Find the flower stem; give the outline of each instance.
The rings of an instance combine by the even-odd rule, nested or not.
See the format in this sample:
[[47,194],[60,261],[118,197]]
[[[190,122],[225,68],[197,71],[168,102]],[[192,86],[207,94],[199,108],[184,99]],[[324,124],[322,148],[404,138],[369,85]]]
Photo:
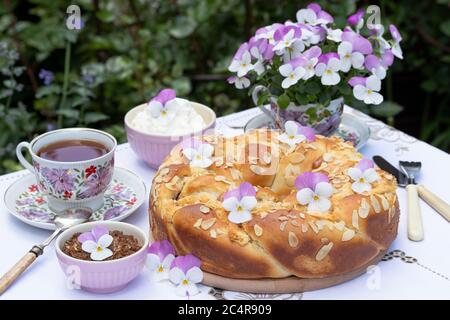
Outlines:
[[[60,110],[61,110],[65,109],[66,105],[67,92],[69,80],[70,65],[71,49],[71,45],[70,41],[67,41],[66,44],[65,54],[64,71],[63,88],[61,102],[59,109]],[[61,128],[63,123],[63,114],[59,113],[57,122],[58,128]]]

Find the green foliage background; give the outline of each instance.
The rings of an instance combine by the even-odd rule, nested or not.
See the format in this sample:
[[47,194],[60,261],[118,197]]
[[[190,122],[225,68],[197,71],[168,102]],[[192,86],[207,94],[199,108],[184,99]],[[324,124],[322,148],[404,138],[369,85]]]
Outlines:
[[[227,67],[234,52],[240,43],[248,39],[258,27],[295,18],[295,11],[309,3],[305,1],[257,0],[163,0],[158,1],[130,0],[83,0],[70,2],[49,0],[3,0],[0,6],[0,41],[8,46],[0,50],[0,174],[20,168],[15,159],[15,145],[22,140],[29,140],[35,135],[57,127],[88,126],[104,129],[115,135],[121,142],[125,141],[122,117],[130,108],[147,100],[163,87],[174,87],[179,95],[209,105],[220,115],[242,110],[252,105],[246,92],[238,90],[226,83]],[[396,24],[403,36],[404,61],[396,61],[384,86],[384,94],[388,101],[381,106],[370,109],[358,104],[354,106],[390,122],[397,124],[403,129],[445,150],[450,149],[449,74],[450,52],[449,38],[450,34],[449,0],[403,1],[316,1],[335,16],[337,25],[343,25],[347,16],[360,7],[376,4],[380,5],[382,21]],[[68,4],[79,4],[84,27],[79,31],[70,31],[65,27],[66,11]],[[46,86],[38,76],[42,68],[54,73],[53,83]]]

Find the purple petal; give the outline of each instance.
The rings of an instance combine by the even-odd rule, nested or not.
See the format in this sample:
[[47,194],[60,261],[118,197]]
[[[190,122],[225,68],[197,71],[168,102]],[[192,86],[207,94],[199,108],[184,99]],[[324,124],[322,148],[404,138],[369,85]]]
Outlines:
[[267,44],[266,48],[263,53],[263,58],[266,60],[270,60],[272,59],[274,55],[274,51],[273,50],[274,46],[272,44],[268,43]]
[[297,67],[306,65],[307,61],[306,57],[300,56],[299,57],[295,58],[288,62],[291,64],[291,65],[293,69],[297,68]]
[[231,84],[235,82],[238,78],[237,76],[232,76],[227,78],[227,82]]
[[358,168],[363,172],[368,169],[374,167],[374,162],[372,160],[368,159],[364,159],[360,160],[356,167]]
[[301,28],[297,26],[292,25],[288,25],[277,29],[277,30],[274,34],[274,38],[276,41],[280,41],[284,36],[292,30],[294,30],[294,38],[300,38],[301,36]]
[[352,25],[354,26],[358,24],[361,19],[362,19],[365,13],[365,10],[363,9],[359,9],[357,12],[350,16],[349,16],[347,20],[348,24]]
[[236,197],[234,198],[240,199],[240,193],[239,188],[235,188],[235,189],[230,190],[224,193],[224,198],[223,196],[224,200],[225,200],[229,198]]
[[239,190],[240,199],[241,199],[246,196],[250,196],[252,197],[256,196],[256,192],[254,187],[253,186],[253,185],[248,182],[242,182],[238,188]]
[[242,56],[245,52],[249,50],[248,44],[246,41],[244,44],[243,42],[236,52],[233,58],[233,59],[238,60],[240,60]]
[[394,60],[394,56],[391,49],[386,49],[382,55],[381,57],[381,61],[382,65],[386,68],[392,65]]
[[360,35],[357,35],[353,40],[352,44],[353,46],[353,51],[357,51],[364,54],[371,54],[373,50],[372,47],[372,46],[369,40]]
[[172,262],[170,267],[171,269],[177,267],[179,268],[186,274],[191,268],[196,267],[200,267],[201,265],[201,260],[191,254],[188,254],[188,255],[176,257]]
[[389,24],[389,29],[393,39],[394,39],[395,42],[399,42],[403,39],[402,38],[396,26],[392,24],[390,26]]
[[344,29],[344,31],[342,34],[342,41],[346,41],[352,43],[353,49],[353,51],[357,51],[362,53],[365,54],[371,54],[373,50],[370,41],[362,36],[349,29]]
[[171,100],[175,98],[176,97],[176,93],[175,90],[171,89],[162,89],[158,94],[153,100],[159,101],[160,103],[164,105],[166,102]]
[[87,232],[80,234],[77,238],[79,242],[84,243],[84,242],[89,240],[94,241],[95,241],[95,239],[92,234],[91,232]]
[[98,241],[103,235],[108,234],[109,234],[109,230],[107,228],[99,226],[95,226],[91,231],[91,233],[97,243]]
[[349,79],[348,84],[353,87],[359,84],[360,85],[364,85],[364,87],[366,83],[366,79],[367,78],[363,77],[356,76]]
[[320,42],[324,40],[326,37],[327,32],[326,29],[321,26],[311,26],[310,29],[314,34],[319,35],[319,40]]
[[315,141],[315,133],[314,129],[311,128],[306,126],[298,125],[298,133],[304,135],[309,142],[314,141]]
[[321,182],[327,182],[329,181],[328,176],[322,173],[304,172],[297,177],[295,181],[295,185],[298,190],[304,189],[305,188],[309,188],[312,190],[314,190],[317,184]]
[[313,10],[316,14],[320,13],[321,9],[320,5],[316,3],[311,3],[306,7],[309,9]]
[[327,22],[328,23],[333,23],[334,19],[328,12],[321,10],[323,11],[320,11],[317,15],[318,19],[321,19]]
[[334,52],[330,52],[330,53],[323,54],[319,56],[318,63],[323,63],[327,64],[330,59],[333,58],[339,59],[340,58],[338,54]]
[[175,251],[174,247],[170,244],[170,242],[166,240],[162,240],[162,241],[152,243],[149,247],[148,249],[148,253],[150,254],[154,254],[158,256],[159,256],[161,262],[167,255],[171,254],[175,256]]
[[308,59],[316,58],[320,56],[322,52],[321,48],[317,46],[314,46],[310,48],[303,53],[303,56]]
[[370,55],[366,56],[364,64],[365,64],[366,69],[370,71],[375,68],[376,69],[380,64],[381,63],[379,58],[374,55]]

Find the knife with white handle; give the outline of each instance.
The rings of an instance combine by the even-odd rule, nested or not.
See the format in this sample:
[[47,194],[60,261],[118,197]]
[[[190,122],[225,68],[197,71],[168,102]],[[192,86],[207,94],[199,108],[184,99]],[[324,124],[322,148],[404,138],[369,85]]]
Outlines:
[[448,221],[450,222],[450,205],[429,190],[424,186],[419,184],[417,187],[419,196],[425,201],[436,211],[443,217]]

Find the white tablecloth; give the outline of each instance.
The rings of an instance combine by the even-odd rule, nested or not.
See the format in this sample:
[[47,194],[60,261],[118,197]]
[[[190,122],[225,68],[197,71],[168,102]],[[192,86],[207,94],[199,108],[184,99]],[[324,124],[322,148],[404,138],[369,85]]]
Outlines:
[[[259,295],[224,291],[202,286],[201,294],[190,298],[199,299],[382,299],[450,299],[450,224],[423,202],[421,202],[425,233],[425,240],[417,243],[408,240],[406,234],[406,194],[404,189],[398,189],[398,195],[402,212],[400,222],[398,237],[390,248],[391,254],[374,269],[356,279],[337,286],[312,292],[283,295]],[[177,299],[172,285],[167,282],[158,283],[151,280],[147,270],[120,292],[106,295],[97,295],[78,290],[68,290],[65,277],[57,261],[52,244],[26,273],[21,276],[16,282],[0,299]],[[359,117],[369,125],[371,130],[371,139],[361,151],[367,158],[379,153],[395,165],[399,159],[422,161],[422,174],[419,181],[444,199],[450,202],[450,189],[447,184],[450,179],[450,155],[430,145],[405,134],[346,106],[345,111]],[[38,244],[49,235],[48,231],[34,228],[21,222],[7,212],[2,199],[0,206],[0,274],[5,272],[34,244]],[[128,144],[118,146],[116,157],[116,165],[130,169],[140,175],[146,182],[149,189],[154,172],[134,155]],[[255,109],[249,110],[219,118],[216,127],[223,133],[230,134],[239,132],[225,125],[241,126],[261,111]],[[145,230],[149,229],[147,203],[124,221],[137,225]],[[0,194],[3,195],[7,187],[27,172],[21,171],[0,177]]]

